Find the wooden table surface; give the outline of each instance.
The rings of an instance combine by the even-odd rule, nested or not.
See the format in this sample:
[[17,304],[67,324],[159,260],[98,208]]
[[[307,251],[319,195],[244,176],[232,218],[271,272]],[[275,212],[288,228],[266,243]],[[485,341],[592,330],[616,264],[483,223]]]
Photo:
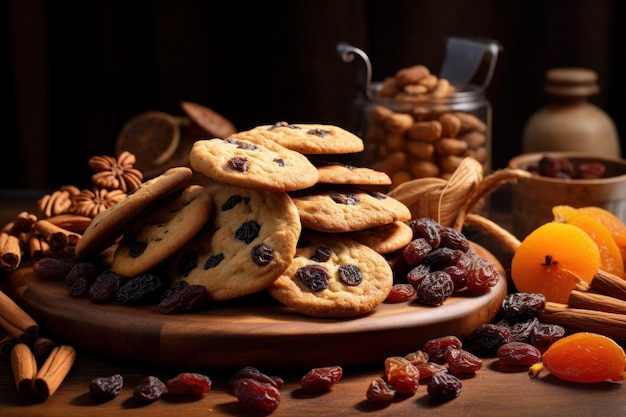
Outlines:
[[[439,416],[565,416],[569,417],[584,416],[622,417],[626,411],[626,393],[623,381],[588,384],[571,383],[559,380],[545,370],[535,379],[528,378],[527,369],[504,369],[495,358],[484,358],[483,368],[474,375],[463,377],[463,390],[459,397],[444,404],[431,401],[424,384],[420,386],[415,395],[398,399],[384,406],[377,406],[366,401],[365,394],[370,381],[383,374],[383,364],[344,369],[344,377],[332,390],[316,395],[304,394],[299,389],[299,381],[306,369],[286,370],[260,369],[266,373],[279,376],[285,380],[285,385],[281,390],[281,404],[272,415],[279,416],[330,415],[335,416],[414,416],[418,415]],[[9,361],[5,358],[0,360],[0,417],[57,416],[67,417],[72,416],[168,416],[179,413],[185,416],[260,416],[266,413],[243,408],[234,397],[228,380],[236,370],[186,369],[160,368],[103,357],[79,349],[77,359],[67,377],[54,395],[43,402],[19,394],[15,387]],[[132,392],[135,385],[146,376],[153,375],[165,380],[183,371],[203,372],[213,380],[212,391],[201,398],[191,399],[162,398],[152,403],[141,405],[132,400]],[[92,378],[117,374],[123,375],[125,383],[121,394],[107,403],[96,403],[90,398],[88,386]],[[33,202],[18,196],[10,199],[0,199],[0,221],[4,221]],[[507,220],[500,214],[494,218]]]

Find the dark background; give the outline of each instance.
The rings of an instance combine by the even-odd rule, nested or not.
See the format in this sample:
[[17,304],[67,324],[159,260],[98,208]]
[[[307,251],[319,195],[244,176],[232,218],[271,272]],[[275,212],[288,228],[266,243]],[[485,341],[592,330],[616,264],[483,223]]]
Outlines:
[[626,150],[626,70],[624,60],[626,2],[618,0],[389,0],[215,1],[190,0],[166,1],[82,1],[5,0],[0,8],[0,47],[4,57],[0,79],[2,107],[2,155],[0,161],[0,189],[53,188],[65,184],[77,184],[91,173],[86,162],[91,155],[113,155],[115,139],[124,123],[135,115],[152,109],[182,116],[181,100],[195,101],[223,114],[241,130],[281,120],[333,124],[348,128],[351,103],[356,96],[356,64],[343,63],[336,51],[336,44],[343,40],[366,51],[372,61],[374,81],[394,74],[400,68],[422,63],[437,73],[445,53],[445,39],[449,36],[474,35],[498,40],[503,47],[487,96],[493,105],[493,168],[505,167],[510,158],[520,152],[522,129],[530,115],[548,100],[542,90],[545,70],[559,66],[582,66],[599,72],[601,92],[591,99],[614,119]]

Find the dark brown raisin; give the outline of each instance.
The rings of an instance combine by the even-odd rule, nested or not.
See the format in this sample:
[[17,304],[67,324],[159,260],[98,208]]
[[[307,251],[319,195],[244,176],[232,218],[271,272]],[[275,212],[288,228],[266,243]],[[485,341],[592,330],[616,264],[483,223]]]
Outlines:
[[431,272],[429,266],[423,264],[419,264],[413,268],[407,273],[406,278],[408,283],[415,287],[416,287],[423,278]]
[[34,273],[41,278],[48,280],[64,280],[74,266],[79,261],[73,257],[64,257],[60,258],[52,257],[44,257],[33,264],[32,268]]
[[229,381],[232,386],[237,379],[245,378],[249,378],[254,379],[260,382],[267,383],[274,385],[277,389],[281,389],[285,382],[281,378],[274,376],[270,376],[262,372],[257,368],[250,366],[246,366],[237,371],[237,373],[231,377],[230,381]]
[[314,368],[307,372],[301,379],[300,383],[303,390],[309,392],[323,391],[328,390],[342,378],[343,374],[343,369],[339,366],[330,366],[324,367]]
[[516,292],[507,295],[502,302],[501,313],[505,319],[511,322],[520,322],[537,317],[543,312],[546,302],[546,297],[540,293],[530,293]]
[[495,263],[489,259],[483,258],[476,258],[475,262],[467,272],[466,280],[466,284],[469,289],[474,292],[483,292],[496,285],[500,278],[500,274]]
[[330,197],[335,203],[349,205],[356,205],[360,204],[360,200],[358,196],[354,194],[353,194],[331,193]]
[[174,283],[169,287],[162,292],[161,296],[161,300],[163,300],[169,297],[188,286],[189,286],[188,282],[183,280],[181,280]]
[[73,285],[73,281],[79,278],[86,278],[89,283],[94,280],[98,273],[98,268],[94,263],[86,261],[79,261],[72,267],[68,273],[65,278],[68,285],[69,286]]
[[565,336],[565,329],[561,326],[556,324],[538,323],[533,330],[531,334],[531,339],[530,341],[532,345],[543,351],[548,348],[551,344]]
[[237,157],[234,157],[229,160],[229,164],[236,170],[240,172],[247,172],[249,168],[249,163],[247,158],[239,156],[235,156]]
[[187,277],[191,271],[197,267],[198,263],[198,257],[197,253],[193,252],[185,252],[181,257],[178,265],[177,272],[178,276]]
[[527,343],[521,342],[508,342],[497,348],[497,355],[500,362],[506,365],[512,365],[516,366],[520,365],[527,366],[532,365],[540,361],[541,355],[540,351],[535,347]]
[[510,332],[510,335],[507,341],[512,342],[526,342],[530,341],[531,335],[534,329],[538,325],[539,321],[538,318],[535,317],[522,322],[512,323],[507,320],[503,320],[497,323],[497,324],[508,328]]
[[187,373],[181,373],[174,377],[166,381],[165,385],[168,393],[176,395],[184,395],[199,396],[210,392],[212,386],[212,382],[208,376],[202,374],[185,372]]
[[446,301],[454,291],[454,284],[450,276],[446,273],[442,271],[433,271],[426,275],[416,286],[416,302],[427,305],[440,305]]
[[261,226],[256,221],[250,220],[241,225],[235,233],[235,238],[244,242],[248,244],[258,237]]
[[251,257],[253,262],[257,265],[264,266],[270,263],[274,258],[274,251],[270,248],[264,244],[260,244],[254,246],[251,250]]
[[417,265],[421,263],[425,256],[432,251],[432,248],[425,238],[418,238],[413,240],[407,245],[402,249],[402,255],[408,265]]
[[89,291],[92,281],[86,277],[81,276],[72,280],[72,284],[69,286],[68,293],[71,297],[76,298],[84,298],[89,297]]
[[424,256],[421,262],[431,267],[432,270],[440,270],[446,267],[446,266],[455,265],[461,257],[463,253],[462,251],[455,249],[447,248],[449,247],[440,246],[440,247],[431,251]]
[[131,244],[130,243],[129,252],[129,256],[132,258],[136,258],[143,254],[145,250],[147,247],[147,243],[145,242],[138,242],[136,241]]
[[151,402],[156,400],[160,398],[165,390],[166,386],[161,380],[154,376],[148,376],[141,381],[135,388],[133,392],[133,397],[136,401],[143,402]]
[[448,365],[449,372],[455,375],[472,373],[476,372],[482,368],[482,359],[466,350],[458,348],[450,348],[446,350],[444,357]]
[[441,271],[447,273],[451,278],[453,282],[454,286],[454,291],[459,291],[466,287],[466,270],[463,269],[456,265],[451,265],[443,268]]
[[463,252],[467,252],[470,249],[469,242],[465,236],[459,231],[451,227],[445,227],[440,230],[441,245],[449,248],[459,250]]
[[326,247],[317,247],[314,254],[311,258],[311,260],[318,262],[327,262],[330,258],[332,254],[332,250],[330,248]]
[[429,381],[427,387],[427,391],[430,397],[438,401],[449,401],[459,396],[462,390],[462,383],[460,379],[447,373],[440,372],[433,375]]
[[145,273],[134,277],[130,279],[119,288],[117,292],[117,300],[126,305],[132,305],[147,304],[157,300],[164,286],[163,280],[155,274]]
[[329,274],[326,268],[322,266],[318,265],[308,265],[298,269],[296,272],[296,276],[299,278],[302,283],[308,287],[313,291],[319,291],[328,288],[329,284]]
[[242,378],[236,380],[234,383],[234,393],[240,404],[247,408],[264,411],[270,413],[276,410],[280,403],[281,399],[280,394],[277,388],[269,383],[265,383],[249,378]]
[[101,402],[108,401],[116,397],[120,393],[123,386],[123,376],[116,374],[109,377],[101,377],[90,380],[89,389],[91,397],[97,401]]
[[330,133],[330,131],[325,129],[315,128],[316,129],[311,129],[307,131],[307,134],[316,136],[322,138],[323,138],[329,135]]
[[440,364],[445,363],[445,352],[450,348],[455,348],[460,349],[463,347],[462,342],[458,337],[451,335],[447,336],[444,336],[431,339],[423,345],[422,350],[428,354],[430,361]]
[[395,398],[396,392],[394,388],[386,381],[382,377],[378,377],[371,381],[367,389],[366,393],[366,397],[369,401],[385,403],[390,402]]
[[340,265],[338,268],[338,272],[340,280],[344,283],[351,286],[358,286],[362,281],[362,272],[358,266],[351,264],[346,265]]
[[425,217],[412,220],[407,224],[412,228],[414,238],[424,238],[433,249],[437,248],[441,245],[441,240],[440,231],[442,227],[439,223],[432,219]]
[[210,301],[210,296],[204,285],[197,285],[188,285],[173,293],[159,303],[158,308],[160,312],[165,314],[186,313],[197,311],[203,308]]
[[277,158],[273,161],[280,167],[285,167],[286,165],[284,159],[280,158]]
[[89,298],[95,303],[103,303],[116,300],[117,291],[126,280],[126,278],[110,270],[106,270],[99,274],[91,285],[89,291]]
[[[208,257],[204,265],[204,269],[207,270],[216,267],[221,261],[225,259],[223,252],[218,254],[212,255]],[[185,276],[187,275],[183,275],[181,276]]]
[[284,121],[282,121],[274,124],[266,129],[269,131],[273,131],[273,130],[278,128],[283,127],[296,130],[302,129],[300,127],[296,125],[290,124]]
[[496,352],[497,348],[508,341],[510,337],[510,330],[503,326],[489,323],[478,326],[470,336],[470,340],[475,348],[488,352]]
[[247,204],[248,203],[250,199],[247,197],[243,197],[240,195],[231,195],[221,207],[221,211],[227,211],[234,208],[237,204],[242,203],[242,202]]

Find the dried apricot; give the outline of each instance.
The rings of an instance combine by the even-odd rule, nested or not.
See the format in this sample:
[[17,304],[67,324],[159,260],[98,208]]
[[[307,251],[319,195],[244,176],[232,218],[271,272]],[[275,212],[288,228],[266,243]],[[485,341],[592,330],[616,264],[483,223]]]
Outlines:
[[553,343],[543,354],[543,364],[552,374],[561,379],[576,382],[598,382],[610,380],[614,381],[623,380],[626,363],[624,350],[611,338],[596,333],[584,332],[578,332],[565,337]]
[[591,215],[570,206],[565,205],[553,206],[552,211],[556,221],[574,225],[580,228],[591,237],[597,245],[600,252],[600,268],[605,271],[616,275],[620,277],[624,275],[624,265],[621,252],[609,230]]
[[600,253],[598,247],[590,236],[578,227],[570,224],[557,222],[549,222],[533,230],[520,244],[515,252],[511,261],[511,277],[516,288],[520,292],[545,294],[546,300],[561,303],[567,303],[571,291],[579,281],[590,282],[599,268],[600,262]]

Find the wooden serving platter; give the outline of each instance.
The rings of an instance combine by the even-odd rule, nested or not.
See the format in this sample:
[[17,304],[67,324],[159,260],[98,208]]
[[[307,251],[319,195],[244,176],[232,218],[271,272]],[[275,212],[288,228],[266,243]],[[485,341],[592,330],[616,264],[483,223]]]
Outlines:
[[[506,274],[498,262],[502,276],[497,285],[482,295],[457,295],[450,298],[440,307],[428,307],[409,302],[381,305],[370,315],[348,319],[320,319],[304,316],[281,306],[264,293],[214,305],[208,310],[192,314],[168,315],[158,312],[156,306],[128,307],[118,304],[94,304],[88,299],[70,298],[64,281],[45,281],[35,276],[31,268],[24,267],[11,274],[6,283],[6,291],[40,324],[40,333],[56,341],[107,356],[149,364],[189,368],[232,368],[251,366],[268,369],[301,368],[335,365],[347,366],[382,363],[387,356],[403,355],[420,348],[428,339],[453,334],[464,338],[480,325],[493,320],[507,292]],[[473,244],[479,255],[497,261],[490,253],[480,246]]]

